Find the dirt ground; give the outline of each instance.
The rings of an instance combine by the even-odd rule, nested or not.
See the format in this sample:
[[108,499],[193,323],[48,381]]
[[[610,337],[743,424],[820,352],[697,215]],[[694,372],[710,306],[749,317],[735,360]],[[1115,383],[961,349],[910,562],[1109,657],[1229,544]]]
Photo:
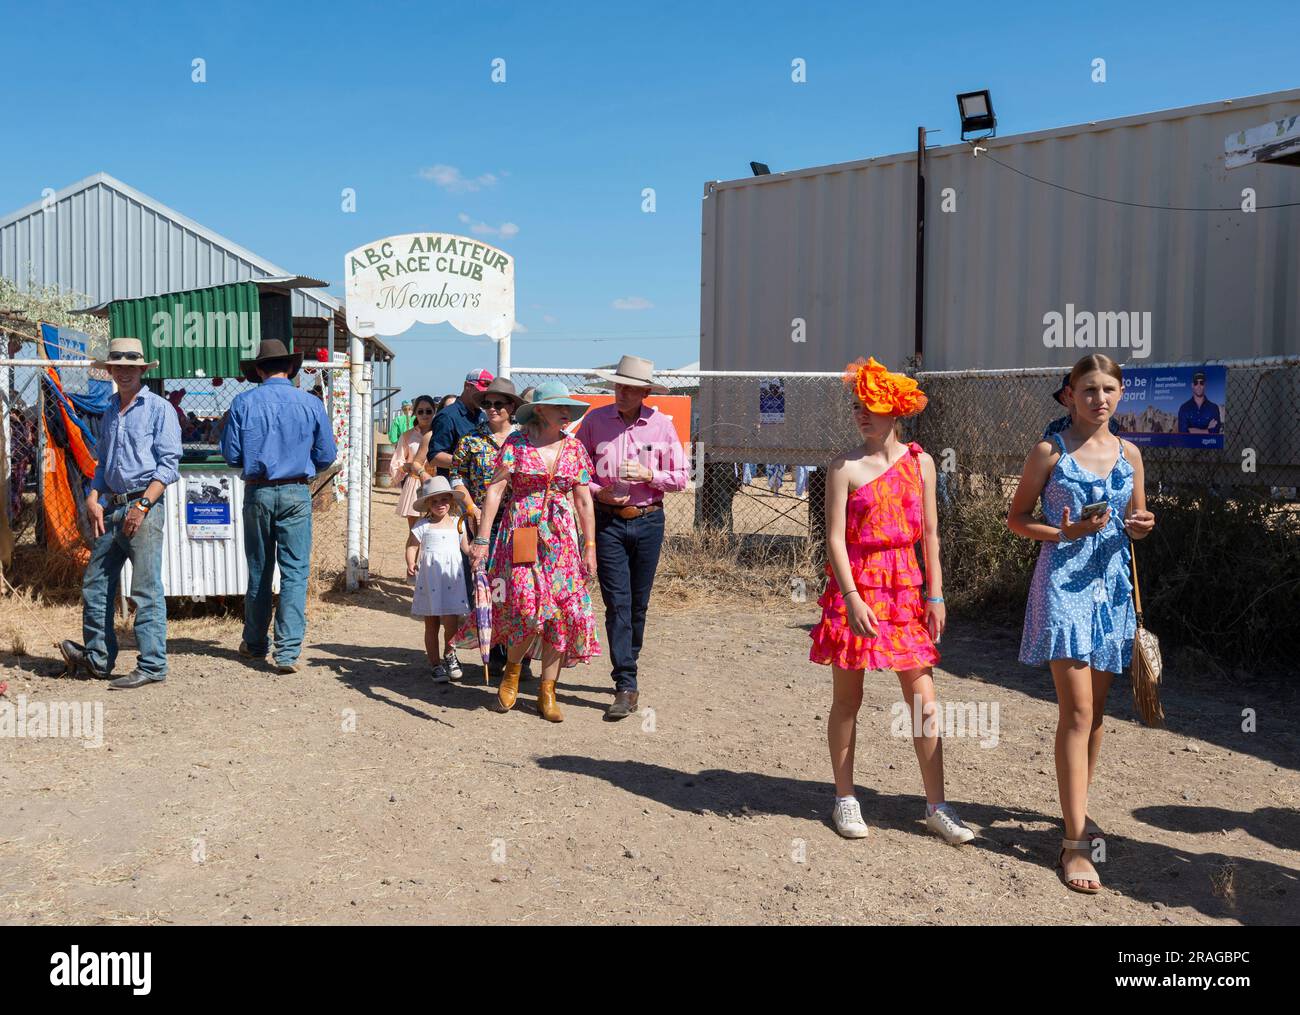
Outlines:
[[[402,523],[392,516],[393,493],[376,492],[370,589],[353,597],[331,591],[311,612],[305,671],[284,677],[237,657],[238,621],[208,617],[171,622],[170,678],[164,684],[127,693],[58,678],[44,626],[63,636],[80,631],[75,607],[45,608],[38,619],[9,602],[0,621],[11,628],[0,661],[7,702],[102,701],[104,746],[90,750],[71,739],[0,739],[0,920],[9,923],[883,923],[1294,924],[1300,922],[1300,750],[1293,685],[1171,686],[1164,696],[1171,729],[1152,731],[1135,723],[1125,689],[1114,689],[1091,812],[1108,834],[1103,894],[1091,899],[1068,892],[1052,874],[1059,827],[1052,756],[1055,706],[1048,675],[1016,664],[1017,632],[954,622],[942,645],[941,698],[998,707],[998,740],[956,736],[945,741],[949,796],[980,838],[956,849],[925,833],[919,776],[909,738],[891,734],[891,707],[901,697],[891,674],[868,674],[858,740],[857,777],[869,838],[840,840],[827,821],[832,797],[825,743],[829,672],[806,661],[814,603],[654,602],[642,667],[642,715],[613,725],[600,718],[611,694],[605,660],[565,672],[560,695],[566,722],[546,724],[532,710],[536,683],[526,683],[514,713],[498,715],[478,664],[459,685],[432,686],[401,570]],[[10,652],[14,631],[23,633],[30,656]],[[1258,732],[1242,732],[1243,709],[1254,709]]]

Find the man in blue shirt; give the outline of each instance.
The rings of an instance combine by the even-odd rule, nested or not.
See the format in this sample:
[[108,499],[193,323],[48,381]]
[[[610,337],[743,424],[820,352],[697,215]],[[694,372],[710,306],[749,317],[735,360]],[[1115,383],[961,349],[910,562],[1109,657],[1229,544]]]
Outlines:
[[425,471],[429,476],[438,475],[448,476],[453,454],[461,438],[475,431],[486,419],[480,407],[483,393],[495,378],[488,370],[475,370],[467,375],[460,398],[437,413],[434,419],[428,446]]
[[337,449],[322,401],[290,383],[302,364],[302,353],[291,354],[279,340],[263,340],[255,359],[240,361],[245,377],[260,386],[233,399],[221,439],[222,454],[229,466],[242,469],[245,485],[243,519],[249,575],[245,606],[245,625],[239,653],[248,658],[266,659],[272,607],[272,582],[275,564],[280,568],[280,598],[275,612],[274,663],[279,673],[297,672],[305,629],[306,589],[311,557],[312,507],[309,480],[336,462]]
[[1206,376],[1204,372],[1198,371],[1193,374],[1192,383],[1192,397],[1182,404],[1178,413],[1178,432],[1205,435],[1218,435],[1221,431],[1220,406],[1206,398]]
[[94,678],[109,679],[119,653],[113,615],[124,562],[132,561],[131,597],[137,605],[134,623],[139,658],[134,671],[109,683],[113,689],[131,689],[163,681],[167,672],[167,617],[161,572],[165,517],[159,503],[167,486],[178,480],[182,449],[180,424],[173,406],[141,385],[143,375],[159,361],[146,362],[140,339],[122,336],[111,341],[107,359],[95,364],[108,371],[117,387],[103,416],[99,459],[86,500],[87,514],[95,540],[83,580],[83,645],[64,640],[60,647],[72,675],[82,670]]

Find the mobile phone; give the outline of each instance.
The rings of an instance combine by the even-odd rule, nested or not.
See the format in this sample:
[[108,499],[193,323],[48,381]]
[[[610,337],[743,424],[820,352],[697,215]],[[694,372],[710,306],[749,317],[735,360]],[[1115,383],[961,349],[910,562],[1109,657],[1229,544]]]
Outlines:
[[1103,513],[1109,506],[1105,500],[1084,505],[1080,515],[1080,519],[1086,519]]

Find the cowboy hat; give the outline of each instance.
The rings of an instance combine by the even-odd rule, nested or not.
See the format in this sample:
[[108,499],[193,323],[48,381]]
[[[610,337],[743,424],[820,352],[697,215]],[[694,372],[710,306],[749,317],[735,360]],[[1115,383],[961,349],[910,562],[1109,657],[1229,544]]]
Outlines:
[[132,337],[121,337],[111,339],[106,359],[94,361],[94,366],[103,369],[113,366],[126,366],[141,367],[147,370],[155,368],[160,364],[158,360],[146,361],[143,345],[140,339]]
[[265,339],[260,342],[255,359],[240,360],[240,370],[248,381],[258,384],[261,380],[256,368],[258,364],[271,360],[290,360],[289,378],[296,377],[303,360],[303,352],[291,353],[279,339]]
[[504,396],[512,402],[512,408],[517,409],[525,400],[519,396],[513,383],[509,378],[499,377],[493,380],[481,393],[484,398],[493,394]]
[[578,411],[571,415],[571,421],[577,421],[590,407],[589,403],[571,398],[569,390],[566,385],[558,381],[548,381],[536,387],[529,401],[521,404],[515,414],[515,421],[522,426],[528,424],[535,414],[534,407],[540,405],[554,405],[571,407]]
[[420,496],[414,501],[413,506],[416,511],[423,513],[427,508],[428,503],[432,498],[441,494],[452,495],[452,489],[446,477],[438,476],[424,480],[420,490]]
[[623,355],[614,371],[596,370],[595,374],[605,380],[618,384],[648,388],[652,394],[667,394],[670,389],[652,379],[653,361],[630,355]]

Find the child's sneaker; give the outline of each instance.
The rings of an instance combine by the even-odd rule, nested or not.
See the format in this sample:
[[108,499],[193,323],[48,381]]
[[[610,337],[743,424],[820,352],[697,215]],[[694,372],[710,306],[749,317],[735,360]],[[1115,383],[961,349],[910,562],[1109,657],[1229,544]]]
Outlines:
[[432,667],[432,682],[436,684],[447,683],[450,681],[450,676],[445,665],[442,662]]
[[975,833],[961,821],[949,804],[945,803],[937,806],[934,812],[926,817],[926,824],[930,831],[944,839],[949,845],[960,845],[970,841],[975,837]]
[[867,837],[869,830],[863,819],[858,801],[854,798],[836,799],[833,814],[833,821],[836,831],[845,838],[856,839]]
[[443,660],[443,664],[448,674],[450,680],[459,680],[463,677],[463,672],[461,668],[454,648],[448,650]]

